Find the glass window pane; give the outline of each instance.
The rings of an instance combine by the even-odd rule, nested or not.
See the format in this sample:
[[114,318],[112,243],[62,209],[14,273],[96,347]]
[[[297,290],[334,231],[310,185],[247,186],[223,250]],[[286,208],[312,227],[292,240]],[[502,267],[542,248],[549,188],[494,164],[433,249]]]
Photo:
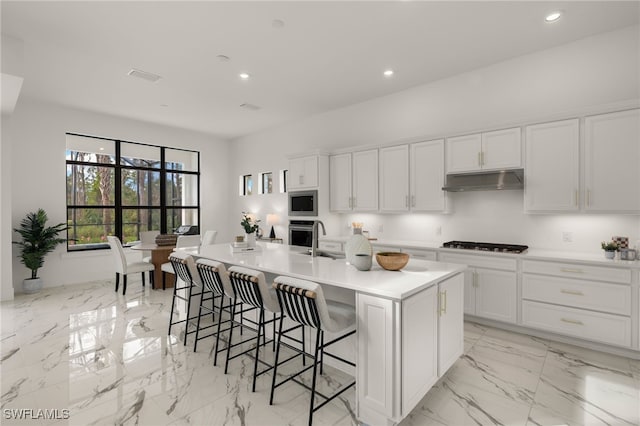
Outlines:
[[85,166],[81,165],[67,165],[66,182],[67,205],[115,205],[115,191],[114,184],[115,169],[110,167]]
[[196,152],[165,148],[165,160],[166,168],[171,170],[190,171],[198,171],[198,153]]
[[186,225],[198,225],[198,210],[194,208],[195,209],[167,209],[167,232],[170,233],[174,232],[179,226]]
[[100,163],[105,164],[115,164],[115,142],[111,140],[102,139],[83,136],[72,135],[66,134],[66,160]]
[[122,190],[121,194],[123,206],[160,206],[160,172],[153,171],[139,170],[123,169],[121,174],[122,184]]
[[161,168],[160,155],[160,147],[151,146],[139,144],[121,142],[121,165],[128,166],[138,167],[157,168]]
[[252,195],[253,187],[252,175],[244,175],[243,178],[243,195]]
[[261,173],[260,176],[260,193],[263,194],[268,194],[272,193],[273,185],[273,179],[272,174],[271,172],[267,172],[265,173]]
[[128,208],[122,210],[123,238],[123,243],[126,244],[139,240],[139,236],[140,232],[152,230],[160,230],[160,209]]
[[189,175],[178,173],[167,173],[166,192],[167,190],[166,201],[168,206],[197,206],[198,196],[198,177],[195,175]]
[[67,210],[67,219],[69,227],[67,234],[69,250],[73,250],[104,247],[108,244],[106,237],[110,235],[114,235],[115,229],[115,208],[71,208]]

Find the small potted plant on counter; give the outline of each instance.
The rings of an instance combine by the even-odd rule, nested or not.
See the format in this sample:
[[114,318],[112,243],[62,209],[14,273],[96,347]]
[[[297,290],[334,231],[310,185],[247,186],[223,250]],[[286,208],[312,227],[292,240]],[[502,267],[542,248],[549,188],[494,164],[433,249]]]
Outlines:
[[608,242],[602,242],[601,245],[602,248],[605,252],[605,257],[608,259],[613,259],[615,256],[615,252],[617,251],[618,247],[616,243],[612,241]]
[[256,237],[255,232],[259,229],[259,225],[260,221],[253,218],[251,214],[246,212],[242,212],[242,218],[241,225],[246,232],[245,239],[248,247],[255,247],[256,243]]
[[67,224],[61,223],[51,227],[44,227],[48,219],[46,213],[42,208],[35,212],[28,213],[25,218],[21,221],[19,228],[13,229],[22,237],[21,241],[14,241],[13,243],[19,246],[21,251],[21,261],[27,268],[31,270],[31,278],[23,279],[23,291],[26,293],[35,293],[41,290],[43,286],[42,280],[38,276],[38,269],[44,265],[45,256],[56,248],[56,246],[68,240],[57,236],[68,229]]

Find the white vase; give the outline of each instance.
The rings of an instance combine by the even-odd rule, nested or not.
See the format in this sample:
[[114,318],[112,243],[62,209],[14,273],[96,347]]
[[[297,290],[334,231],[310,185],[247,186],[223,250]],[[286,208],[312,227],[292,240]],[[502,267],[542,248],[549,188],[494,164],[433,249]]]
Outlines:
[[606,251],[605,249],[605,258],[610,259],[614,259],[616,251]]
[[29,294],[36,293],[40,291],[43,287],[43,282],[41,278],[37,278],[33,279],[24,279],[23,282],[23,292]]
[[249,234],[245,234],[245,242],[246,242],[248,247],[255,247],[256,245],[256,237],[255,233],[251,233]]

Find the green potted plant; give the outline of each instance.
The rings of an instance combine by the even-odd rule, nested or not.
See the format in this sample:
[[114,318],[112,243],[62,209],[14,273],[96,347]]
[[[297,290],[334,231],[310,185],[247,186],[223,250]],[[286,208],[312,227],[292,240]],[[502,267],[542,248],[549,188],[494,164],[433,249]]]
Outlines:
[[61,239],[58,235],[68,229],[67,225],[63,223],[50,227],[45,226],[48,219],[46,213],[42,208],[35,212],[29,212],[21,222],[19,227],[14,229],[21,237],[21,241],[14,241],[12,242],[20,247],[20,252],[21,261],[27,268],[31,270],[31,278],[28,278],[23,281],[23,291],[26,293],[34,293],[40,291],[43,285],[41,280],[38,276],[38,269],[43,266],[46,255],[54,250],[56,246],[67,241],[66,237]]
[[618,247],[616,243],[612,241],[608,242],[602,242],[601,245],[602,248],[605,252],[605,257],[609,259],[613,259],[615,256],[615,252],[617,251]]
[[245,240],[249,247],[255,247],[256,236],[255,233],[259,228],[260,221],[253,218],[251,214],[246,212],[242,212],[242,220],[240,224],[243,228],[245,232]]

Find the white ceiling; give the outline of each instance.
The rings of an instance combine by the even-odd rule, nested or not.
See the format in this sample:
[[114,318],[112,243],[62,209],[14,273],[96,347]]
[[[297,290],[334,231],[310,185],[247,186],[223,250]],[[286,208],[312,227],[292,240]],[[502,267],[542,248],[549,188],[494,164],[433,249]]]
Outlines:
[[[596,34],[639,23],[640,1],[532,2],[334,1],[244,2],[198,1],[86,2],[38,2],[2,0],[2,33],[24,40],[24,83],[21,95],[84,109],[201,131],[226,138],[234,138],[319,113],[353,104]],[[156,84],[126,76],[131,67],[163,76]],[[564,16],[554,24],[544,23],[544,16],[555,8],[564,10]],[[389,66],[397,72],[393,79],[384,78],[381,72]],[[238,107],[245,102],[262,107],[257,112]],[[238,76],[242,70],[251,74],[252,79],[242,82]],[[271,24],[276,19],[284,21],[284,28],[277,29]],[[222,54],[232,58],[226,63],[216,58]]]

